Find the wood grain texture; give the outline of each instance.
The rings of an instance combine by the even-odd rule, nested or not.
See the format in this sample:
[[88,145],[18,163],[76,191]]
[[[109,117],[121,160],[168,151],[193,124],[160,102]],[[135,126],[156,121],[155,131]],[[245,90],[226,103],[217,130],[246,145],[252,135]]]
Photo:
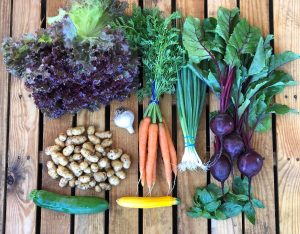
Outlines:
[[[254,194],[254,196],[262,200],[266,207],[265,209],[256,209],[256,225],[253,225],[245,219],[245,233],[250,233],[254,234],[259,233],[276,233],[275,214],[274,185],[273,160],[273,153],[272,130],[262,134],[258,133],[255,134],[252,144],[255,150],[258,152],[265,158],[263,168],[259,174],[254,178],[252,183]],[[260,28],[265,37],[269,32],[269,0],[241,0],[240,3],[241,16],[246,18],[249,20],[250,24]]]
[[[293,234],[300,233],[300,225],[299,221],[300,217],[300,199],[299,195],[300,191],[300,144],[299,146],[300,138],[300,115],[289,114],[284,116],[277,116],[276,123],[278,170],[279,196],[279,207],[280,233],[291,233]],[[297,0],[289,0],[285,1],[281,0],[274,0],[274,31],[275,39],[274,43],[275,47],[275,52],[279,53],[285,50],[290,50],[299,54],[300,52],[300,42],[299,38],[300,30],[300,18],[299,14],[300,10],[300,2]],[[288,88],[281,94],[276,97],[276,102],[288,105],[293,108],[300,110],[300,104],[299,100],[300,94],[299,83],[297,86]],[[291,74],[295,80],[300,81],[300,62],[299,60],[284,66],[284,70]]]
[[[1,94],[0,99],[0,156],[1,154],[0,163],[0,188],[4,188],[5,188],[6,184],[5,178],[6,174],[7,150],[7,136],[8,122],[8,118],[9,112],[8,114],[9,90],[9,76],[4,64],[3,59],[2,53],[0,53],[0,90]],[[4,0],[0,2],[0,14],[2,18],[0,21],[0,42],[2,42],[5,37],[10,36],[11,16],[12,12],[11,11],[11,0]],[[0,233],[3,233],[4,229],[4,220],[5,190],[1,189],[0,192]]]
[[[198,219],[191,218],[186,215],[187,210],[193,205],[193,196],[197,187],[201,186],[205,186],[207,183],[207,179],[206,172],[201,171],[193,172],[187,171],[178,174],[177,185],[177,190],[178,196],[183,202],[178,208],[178,216],[177,220],[178,224],[178,233],[184,234],[188,230],[189,234],[204,233],[202,234],[208,233],[208,220],[200,218]],[[183,13],[183,17],[192,16],[200,18],[200,19],[204,18],[204,0],[199,1],[193,0],[176,0],[176,9]],[[198,153],[202,160],[206,161],[206,106],[204,105],[197,136],[196,147]],[[182,158],[184,151],[184,139],[182,134],[182,130],[180,124],[179,118],[177,112],[177,150],[178,162],[180,162]]]
[[[57,234],[55,233],[65,234],[70,233],[71,216],[67,214],[60,213],[49,211],[51,210],[41,209],[41,233],[50,233]],[[72,126],[72,115],[65,115],[60,118],[52,120],[45,116],[44,117],[43,142],[43,149],[49,146],[54,144],[54,140],[58,135],[60,133],[65,131],[68,127]],[[42,174],[42,188],[47,190],[61,194],[70,195],[71,193],[71,189],[67,187],[65,188],[61,188],[58,186],[59,180],[54,180],[48,175],[47,171],[46,162],[51,158],[42,153],[42,157],[41,161],[43,165]],[[46,16],[49,17],[57,15],[58,11],[57,12],[58,8],[65,6],[67,0],[64,1],[60,0],[52,0],[47,2],[46,11]]]
[[[211,220],[211,230],[212,234],[238,234],[242,233],[242,217],[240,214],[240,216],[222,221]],[[208,11],[208,15],[209,17],[213,16],[216,17],[218,8],[221,6],[228,8],[232,8],[236,7],[236,1],[234,0],[211,0],[207,2]],[[212,92],[211,94],[210,92],[210,99],[209,106],[210,112],[218,109],[219,107],[219,103],[217,99]],[[210,151],[212,155],[214,151],[213,143],[214,139],[213,133],[211,132],[210,132],[210,142],[211,140],[210,147]],[[226,181],[227,186],[231,186],[232,181],[232,177],[228,177],[230,178]],[[238,171],[234,168],[234,174],[238,176]],[[212,179],[213,182],[217,182],[215,181]]]
[[[165,207],[167,208],[153,209],[143,209],[143,234],[149,234],[158,233],[171,234],[173,229],[172,222],[172,207]],[[152,196],[162,196],[167,195],[168,191],[168,186],[166,180],[163,161],[160,152],[159,152],[157,156],[158,157],[157,164],[157,178],[156,183],[152,192]],[[160,100],[160,108],[163,115],[170,131],[172,131],[172,95],[164,95]],[[144,0],[143,2],[145,8],[157,7],[167,15],[171,13],[171,0]],[[144,187],[144,196],[148,195],[148,188]]]
[[[31,190],[36,188],[37,184],[38,158],[38,134],[39,112],[36,108],[34,103],[27,90],[25,90],[24,81],[14,77],[11,79],[10,94],[10,110],[9,133],[8,158],[7,186],[6,221],[6,233],[35,233],[36,227],[36,206],[27,198]],[[13,3],[12,30],[14,38],[19,38],[21,34],[34,31],[39,27],[40,17],[40,1],[34,0],[15,0]]]
[[[138,234],[138,209],[130,209],[119,206],[116,203],[117,198],[124,196],[136,196],[138,176],[138,149],[137,145],[138,139],[138,123],[137,119],[138,113],[138,105],[136,96],[132,95],[130,98],[123,102],[113,102],[111,105],[111,110],[110,114],[111,118],[110,130],[112,131],[113,135],[113,147],[117,147],[123,149],[123,151],[131,156],[132,163],[130,169],[126,171],[127,175],[125,180],[121,181],[120,185],[112,188],[110,192],[110,199],[109,222],[109,233],[122,234]],[[133,111],[135,117],[134,126],[135,133],[131,135],[125,129],[121,129],[115,126],[113,122],[113,118],[116,108],[121,106],[125,107]]]
[[[105,222],[105,217],[104,213],[97,213],[99,214],[87,215],[75,215],[75,223],[74,234],[93,234],[95,233],[100,234],[104,234],[105,225],[104,220]],[[84,126],[88,127],[89,125],[93,125],[99,130],[105,130],[105,109],[103,106],[99,111],[95,112],[90,112],[85,110],[80,112],[77,116],[77,126]],[[99,196],[103,198],[105,197],[105,192],[98,193],[93,190],[84,191],[77,189],[74,194],[84,196]]]

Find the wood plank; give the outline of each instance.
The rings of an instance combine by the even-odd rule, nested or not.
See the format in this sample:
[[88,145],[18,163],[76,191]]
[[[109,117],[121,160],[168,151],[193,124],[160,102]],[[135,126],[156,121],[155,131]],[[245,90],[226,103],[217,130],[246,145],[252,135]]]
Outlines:
[[[10,92],[11,96],[10,103],[10,110],[9,133],[7,186],[6,221],[6,233],[35,233],[36,227],[36,207],[33,202],[29,201],[28,196],[31,190],[36,188],[37,184],[38,152],[38,134],[39,112],[36,108],[34,103],[24,85],[24,80],[18,79],[14,77],[11,80]],[[12,31],[13,37],[17,39],[22,34],[35,31],[39,27],[40,19],[40,1],[32,0],[13,0]]]
[[[300,225],[299,221],[300,217],[300,199],[299,195],[300,167],[300,153],[300,134],[299,136],[300,129],[300,115],[289,114],[284,116],[277,116],[276,121],[277,148],[278,168],[279,204],[280,233],[300,233]],[[286,50],[291,50],[299,54],[300,52],[300,43],[299,39],[300,29],[299,19],[300,3],[298,0],[274,0],[274,18],[275,52],[279,53]],[[276,96],[276,102],[288,105],[300,111],[300,104],[299,99],[300,95],[300,91],[299,86],[287,88],[282,94]],[[284,67],[284,70],[291,74],[295,80],[300,81],[300,61],[298,60]]]
[[[138,103],[136,95],[131,95],[129,99],[128,99],[123,102],[113,102],[110,107],[110,129],[113,134],[113,145],[122,149],[131,156],[132,163],[130,168],[127,172],[127,176],[125,180],[121,182],[119,186],[113,188],[110,192],[110,199],[109,199],[111,206],[109,212],[109,233],[119,233],[138,234],[138,225],[139,221],[137,209],[128,209],[121,207],[116,204],[116,200],[120,197],[125,196],[136,196],[137,189],[138,173],[138,147],[132,147],[137,144],[138,140]],[[113,117],[116,109],[121,106],[130,109],[134,114],[135,118],[133,126],[135,131],[134,135],[130,135],[125,129],[121,129],[115,126],[113,122]],[[123,0],[128,2],[129,6],[127,13],[131,14],[133,5],[134,4],[138,5],[138,0]]]
[[[120,182],[122,183],[118,187],[113,187],[110,193],[109,227],[109,233],[138,234],[138,209],[130,209],[121,207],[116,204],[117,198],[124,196],[136,196],[138,176],[138,147],[136,146],[138,141],[138,105],[136,96],[132,95],[130,98],[123,102],[113,102],[111,105],[111,110],[110,114],[111,118],[110,130],[112,131],[113,135],[113,147],[121,148],[125,152],[131,156],[132,163],[130,168],[127,172],[127,176],[125,180]],[[135,119],[134,123],[134,127],[135,133],[131,136],[125,129],[121,129],[115,126],[112,119],[114,115],[116,109],[121,106],[126,107],[134,112]]]
[[[41,233],[66,233],[64,234],[70,233],[71,216],[66,214],[53,212],[42,208],[41,213]],[[43,141],[43,149],[50,145],[54,145],[54,140],[60,132],[64,132],[68,127],[72,126],[72,115],[65,115],[58,119],[54,119],[52,120],[45,116],[44,118]],[[58,181],[51,179],[47,172],[46,162],[49,160],[49,157],[44,154],[42,154],[41,162],[43,163],[42,178],[42,189],[48,190],[54,192],[61,194],[71,194],[71,188],[60,188],[58,185]],[[46,16],[49,17],[57,15],[59,7],[64,7],[68,0],[60,1],[62,0],[53,0],[47,1],[46,12]]]
[[[99,214],[87,215],[75,215],[75,234],[93,234],[95,233],[100,234],[104,233],[105,226],[104,220],[105,222],[105,217],[104,213],[97,213]],[[77,117],[77,125],[84,126],[88,127],[90,125],[94,125],[97,129],[101,130],[105,130],[105,109],[103,106],[99,111],[95,112],[90,112],[85,110],[80,112]],[[105,192],[98,193],[93,190],[83,191],[76,188],[76,195],[89,196],[99,196],[103,198],[105,197]]]
[[[228,219],[224,221],[220,221],[212,220],[211,223],[211,228],[212,228],[211,232],[214,234],[231,234],[235,233],[238,234],[242,233],[242,217],[240,214],[240,216],[230,219]],[[231,8],[236,7],[236,1],[234,0],[211,0],[213,1],[208,1],[208,15],[209,17],[213,16],[216,17],[218,8],[221,6],[228,8]],[[217,110],[219,106],[217,98],[215,97],[213,93],[210,93],[210,99],[209,106],[210,112]],[[211,140],[210,147],[210,151],[212,155],[214,151],[213,143],[214,139],[213,133],[211,132],[210,132],[210,142]],[[231,176],[227,181],[227,186],[231,186],[232,180]],[[237,170],[234,170],[234,174],[236,175],[238,174]],[[213,180],[212,178],[212,181],[217,182]]]
[[[172,233],[172,210],[171,206],[166,208],[154,209],[143,209],[143,234],[162,233],[167,234]],[[168,187],[165,178],[164,166],[162,158],[160,153],[158,154],[157,169],[157,178],[155,186],[152,192],[152,196],[162,196],[167,195],[168,191]],[[172,95],[164,95],[160,100],[160,108],[170,130],[172,131]],[[171,13],[171,0],[144,0],[143,2],[145,8],[157,7],[161,10],[167,15]],[[144,196],[148,195],[148,188],[144,187]]]
[[[0,159],[0,187],[3,188],[6,186],[5,175],[6,177],[7,147],[7,139],[8,119],[9,85],[9,76],[4,65],[2,53],[0,53],[0,90],[1,94],[0,99],[0,155],[3,155]],[[3,17],[0,21],[0,41],[2,42],[5,37],[10,36],[11,16],[11,0],[4,0],[0,2],[0,15]],[[4,215],[5,195],[5,189],[1,189],[0,194],[0,233],[3,233],[4,229],[4,219],[5,213]]]
[[[177,188],[178,196],[183,202],[178,208],[178,233],[185,233],[188,229],[188,232],[192,234],[201,233],[208,233],[208,220],[201,218],[195,219],[191,218],[186,215],[187,210],[193,205],[193,194],[195,193],[196,187],[203,186],[207,185],[207,178],[206,173],[202,171],[198,172],[187,172],[178,173]],[[199,1],[193,0],[176,0],[176,9],[182,13],[184,17],[189,16],[187,15],[197,17],[201,19],[204,18],[204,0]],[[206,159],[206,110],[204,105],[197,138],[197,146],[196,148],[201,159],[205,161]],[[177,150],[178,162],[180,162],[182,158],[184,151],[184,139],[183,137],[179,119],[177,113]]]
[[[253,144],[254,149],[258,152],[265,158],[263,168],[261,172],[253,179],[253,185],[254,196],[262,200],[267,208],[263,209],[256,209],[256,225],[253,225],[245,219],[245,233],[276,233],[275,214],[274,185],[273,160],[273,153],[272,130],[262,134],[258,133],[254,135]],[[269,0],[241,0],[240,3],[241,16],[247,18],[252,26],[254,25],[260,28],[265,36],[269,33]]]

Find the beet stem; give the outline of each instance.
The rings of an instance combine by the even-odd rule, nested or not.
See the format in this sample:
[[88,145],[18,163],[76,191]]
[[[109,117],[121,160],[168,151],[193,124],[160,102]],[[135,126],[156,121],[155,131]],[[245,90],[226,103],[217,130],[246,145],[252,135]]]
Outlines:
[[250,204],[251,202],[251,191],[250,193],[251,189],[251,182],[252,178],[250,177],[248,177],[248,194]]

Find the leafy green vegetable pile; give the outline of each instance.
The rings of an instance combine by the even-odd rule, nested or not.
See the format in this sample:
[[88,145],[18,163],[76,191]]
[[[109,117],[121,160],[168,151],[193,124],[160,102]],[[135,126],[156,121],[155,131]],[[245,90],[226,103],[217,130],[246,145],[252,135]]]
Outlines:
[[137,89],[138,85],[137,79],[139,62],[131,50],[120,29],[113,29],[109,26],[115,18],[123,14],[127,4],[116,0],[77,0],[72,2],[68,10],[59,9],[59,16],[48,19],[49,28],[38,30],[36,34],[27,34],[22,36],[20,40],[9,38],[4,40],[2,47],[7,70],[16,76],[25,80],[26,87],[32,91],[32,95],[38,108],[52,118],[57,118],[66,113],[76,113],[82,109],[97,110],[101,104],[105,105],[114,100],[124,100],[133,91]]
[[219,220],[224,220],[238,215],[242,212],[244,212],[248,220],[253,224],[255,224],[255,215],[256,217],[255,207],[260,208],[264,208],[263,203],[259,200],[253,197],[252,190],[251,193],[251,200],[249,201],[248,195],[248,191],[249,183],[247,178],[243,179],[239,177],[235,177],[232,186],[232,192],[229,191],[228,187],[224,187],[224,195],[221,189],[217,185],[213,183],[201,188],[197,188],[193,200],[193,205],[187,213],[191,217],[195,218],[202,217]]
[[171,25],[172,21],[181,18],[180,14],[176,12],[167,17],[164,17],[159,9],[154,8],[150,9],[143,9],[134,6],[132,16],[124,16],[119,18],[117,25],[125,30],[126,37],[133,48],[138,49],[141,54],[144,74],[144,86],[137,93],[140,100],[146,97],[151,97],[151,101],[143,116],[149,116],[153,123],[162,122],[162,118],[158,104],[161,95],[165,93],[171,94],[175,92],[175,85],[177,81],[177,73],[183,64],[183,57],[184,51],[180,44],[180,30]]
[[271,129],[271,113],[284,114],[296,111],[287,106],[273,102],[273,97],[288,86],[295,85],[295,82],[289,74],[277,68],[300,57],[299,55],[289,51],[278,54],[273,54],[271,43],[273,36],[269,35],[264,39],[259,28],[251,26],[246,19],[241,19],[237,8],[231,10],[220,8],[218,12],[217,18],[209,18],[201,20],[191,17],[187,17],[183,29],[183,44],[188,53],[191,62],[190,67],[198,77],[206,83],[219,99],[219,111],[212,113],[210,121],[210,128],[215,135],[215,153],[207,165],[210,169],[212,176],[222,183],[222,188],[231,171],[233,163],[237,159],[237,166],[241,173],[248,178],[250,185],[252,177],[258,174],[263,164],[263,157],[253,149],[251,142],[255,131],[261,132]]

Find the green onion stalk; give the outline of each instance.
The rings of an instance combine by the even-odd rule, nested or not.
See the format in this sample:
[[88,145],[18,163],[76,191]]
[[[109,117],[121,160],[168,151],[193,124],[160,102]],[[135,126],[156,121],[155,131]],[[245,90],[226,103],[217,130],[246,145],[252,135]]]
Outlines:
[[177,97],[178,114],[184,138],[185,147],[183,156],[181,162],[178,167],[181,171],[202,169],[207,171],[207,166],[203,164],[196,150],[195,145],[199,124],[202,111],[204,103],[206,91],[206,85],[192,72],[188,66],[184,66],[178,73],[176,97]]

